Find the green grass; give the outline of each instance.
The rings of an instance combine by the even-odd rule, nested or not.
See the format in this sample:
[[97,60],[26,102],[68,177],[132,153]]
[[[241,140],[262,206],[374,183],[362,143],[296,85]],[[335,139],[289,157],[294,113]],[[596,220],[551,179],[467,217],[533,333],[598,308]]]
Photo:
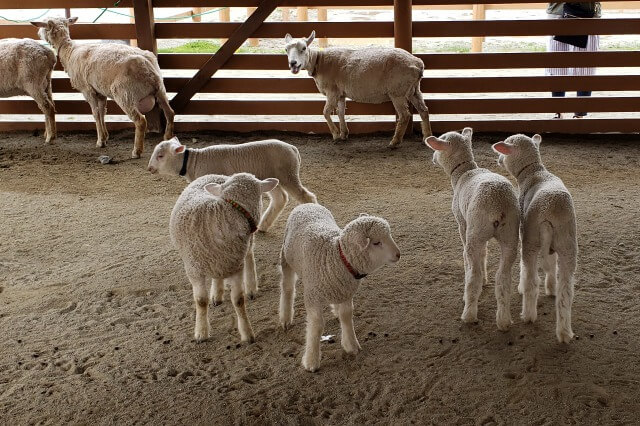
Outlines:
[[[174,47],[157,49],[159,53],[216,53],[222,45],[220,43],[206,40],[194,40],[182,45]],[[274,53],[279,50],[269,48],[242,46],[235,52],[240,53]]]

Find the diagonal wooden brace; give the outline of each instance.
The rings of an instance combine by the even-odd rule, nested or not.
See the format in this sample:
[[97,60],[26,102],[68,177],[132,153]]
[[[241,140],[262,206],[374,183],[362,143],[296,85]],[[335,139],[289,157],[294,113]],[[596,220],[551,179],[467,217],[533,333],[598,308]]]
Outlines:
[[234,53],[262,24],[266,19],[278,6],[282,0],[262,0],[256,10],[232,33],[230,37],[220,48],[203,66],[192,79],[187,82],[178,92],[170,102],[172,107],[176,113],[180,113],[193,96],[207,84],[212,76],[231,58]]

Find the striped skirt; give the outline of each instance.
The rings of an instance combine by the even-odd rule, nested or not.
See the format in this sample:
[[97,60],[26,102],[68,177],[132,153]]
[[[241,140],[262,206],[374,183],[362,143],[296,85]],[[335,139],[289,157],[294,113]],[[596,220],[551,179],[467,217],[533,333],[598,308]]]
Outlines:
[[[581,48],[554,40],[551,35],[548,40],[547,50],[551,52],[587,52],[585,51],[594,52],[598,51],[599,45],[599,35],[589,35],[586,48]],[[580,68],[545,68],[545,75],[558,76],[575,76],[594,75],[596,69],[593,67],[584,67]],[[554,19],[562,19],[561,15],[553,15],[549,14],[547,18]]]

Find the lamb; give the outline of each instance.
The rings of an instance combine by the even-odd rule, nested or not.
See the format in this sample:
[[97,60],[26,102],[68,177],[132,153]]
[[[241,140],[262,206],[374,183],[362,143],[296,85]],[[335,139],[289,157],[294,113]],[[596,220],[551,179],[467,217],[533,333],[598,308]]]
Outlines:
[[353,297],[363,278],[385,264],[396,263],[400,257],[400,252],[392,237],[388,222],[381,218],[364,214],[340,229],[330,211],[319,204],[303,204],[296,207],[289,216],[286,227],[284,240],[280,256],[281,290],[279,317],[280,324],[285,330],[292,325],[296,282],[298,276],[302,279],[304,286],[304,302],[307,315],[306,347],[302,362],[303,367],[312,373],[320,368],[320,338],[324,327],[323,308],[330,304],[339,318],[341,326],[342,346],[347,353],[357,354],[361,347],[356,337],[353,322]]
[[[202,341],[209,337],[208,305],[212,295],[214,304],[221,303],[223,294],[223,280],[228,279],[230,285],[232,302],[236,312],[239,330],[242,342],[254,342],[254,336],[246,310],[245,292],[243,288],[243,269],[246,277],[250,266],[254,267],[252,247],[255,228],[255,218],[260,211],[261,205],[261,193],[273,190],[278,185],[278,180],[272,178],[261,180],[248,173],[239,173],[228,177],[217,175],[205,175],[195,180],[185,188],[172,210],[169,227],[171,240],[183,260],[186,273],[192,285],[196,307],[195,340]],[[208,284],[213,279],[210,290]]]
[[183,145],[175,137],[170,140],[159,143],[155,148],[149,161],[148,170],[152,173],[184,176],[188,182],[206,174],[215,174],[230,175],[237,172],[249,172],[261,179],[272,177],[278,178],[280,183],[273,191],[269,192],[270,204],[261,219],[257,229],[263,232],[267,232],[288,202],[288,193],[303,203],[317,203],[316,196],[302,185],[299,174],[300,166],[300,154],[295,146],[273,139],[234,145],[216,145],[201,149],[190,149]]
[[523,297],[522,319],[527,322],[534,322],[537,318],[537,299],[539,290],[538,261],[538,254],[542,253],[542,265],[546,274],[545,287],[546,295],[556,295],[556,338],[561,343],[568,343],[573,337],[571,322],[571,310],[574,293],[574,286],[578,247],[577,242],[576,220],[572,197],[560,178],[549,172],[542,163],[540,153],[541,136],[537,134],[530,138],[522,134],[517,134],[493,145],[493,149],[499,154],[498,162],[516,179],[520,190],[519,200],[522,218],[521,228],[522,246],[519,290]]
[[55,107],[51,87],[51,75],[56,62],[56,57],[52,50],[31,39],[13,39],[0,40],[0,90],[0,97],[7,97],[23,95],[27,95],[33,98],[45,116],[45,139],[48,144],[56,138]]
[[466,126],[461,133],[451,132],[443,134],[440,138],[430,137],[425,140],[426,145],[434,150],[433,162],[441,166],[450,178],[453,190],[452,210],[457,223],[464,250],[465,279],[464,308],[461,318],[464,322],[477,322],[478,301],[482,288],[482,281],[487,279],[486,263],[487,243],[493,237],[500,244],[501,254],[495,282],[495,293],[497,301],[496,323],[499,330],[506,331],[512,323],[510,309],[511,273],[517,254],[519,240],[518,229],[520,219],[517,198],[512,184],[504,177],[483,168],[479,168],[474,160],[472,149],[472,129]]
[[[308,37],[295,41],[289,33],[285,35],[286,49],[290,69],[293,74],[297,74],[301,69],[306,69],[315,82],[320,92],[327,97],[323,112],[334,140],[347,139],[349,133],[345,119],[345,98],[347,97],[357,102],[378,104],[391,101],[398,116],[394,135],[389,146],[393,148],[402,142],[407,125],[411,118],[408,103],[412,104],[420,114],[423,137],[432,135],[428,109],[424,102],[420,87],[420,83],[424,69],[424,62],[401,48],[362,48],[358,49],[336,48],[317,50],[309,48],[315,37],[315,31]],[[337,109],[340,125],[339,130],[332,120],[331,115]]]
[[34,26],[39,27],[38,33],[42,39],[50,43],[57,51],[61,62],[70,79],[72,86],[83,94],[84,98],[89,102],[96,124],[98,137],[96,145],[104,148],[109,135],[104,120],[107,107],[107,97],[111,97],[135,124],[135,137],[132,158],[139,158],[143,151],[147,122],[144,114],[152,110],[157,100],[159,106],[163,111],[167,122],[164,136],[166,140],[173,136],[173,127],[174,113],[169,104],[159,66],[155,57],[152,53],[138,48],[116,43],[93,43],[79,44],[70,39],[68,25],[77,22],[77,17],[71,18],[50,18],[42,22],[31,22]]

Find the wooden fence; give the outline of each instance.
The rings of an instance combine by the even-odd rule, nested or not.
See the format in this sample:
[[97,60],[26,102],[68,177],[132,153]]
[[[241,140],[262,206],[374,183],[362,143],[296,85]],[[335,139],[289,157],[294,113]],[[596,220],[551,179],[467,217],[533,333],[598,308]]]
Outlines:
[[[394,38],[396,46],[411,50],[412,37],[540,36],[555,34],[639,34],[640,18],[613,19],[420,21],[412,21],[411,0],[233,0],[233,6],[258,8],[244,23],[204,23],[200,22],[168,23],[153,21],[153,7],[228,7],[231,0],[122,0],[117,7],[135,9],[136,24],[76,24],[71,27],[72,39],[137,39],[140,47],[155,51],[157,39],[182,38],[222,38],[228,40],[216,54],[158,54],[162,69],[199,70],[193,78],[165,77],[167,91],[176,93],[171,102],[179,115],[211,115],[211,120],[192,122],[176,122],[177,131],[213,129],[234,131],[281,130],[328,133],[326,123],[317,120],[322,114],[323,100],[296,100],[298,93],[318,93],[311,78],[272,77],[216,77],[217,70],[287,70],[286,54],[235,54],[236,49],[249,37],[280,39],[288,32],[297,36],[308,35],[314,28],[318,37],[343,38]],[[640,90],[640,75],[602,75],[575,77],[552,77],[543,75],[545,67],[640,67],[640,51],[607,51],[570,53],[453,53],[419,54],[428,70],[539,69],[539,76],[445,77],[423,78],[422,87],[431,114],[434,132],[441,132],[470,125],[477,131],[592,133],[597,132],[637,132],[640,126],[638,118],[595,118],[579,120],[525,119],[495,119],[492,114],[546,113],[582,111],[617,113],[632,113],[640,111],[640,95],[615,96],[615,92]],[[394,6],[395,21],[391,22],[263,22],[276,7],[343,7],[350,6]],[[595,96],[588,98],[559,98],[504,95],[516,93],[586,90],[613,92],[611,96]],[[204,93],[281,94],[292,94],[288,99],[236,100],[233,95],[219,100],[191,99],[198,92]],[[0,114],[40,114],[33,100],[2,99],[0,103]],[[370,105],[348,102],[348,115],[392,116],[395,112],[390,104]],[[393,126],[388,119],[350,122],[351,133],[392,130]],[[90,114],[90,106],[83,100],[56,100],[57,114]],[[35,28],[28,24],[0,25],[0,37],[36,37]],[[21,0],[20,8],[64,8],[78,5],[70,0]],[[43,123],[13,120],[0,122],[1,131],[43,128]],[[94,129],[93,121],[60,122],[59,130]],[[53,93],[73,92],[68,78],[54,78]],[[450,5],[465,4],[458,0],[414,0],[413,5]],[[261,116],[248,121],[216,121],[216,115]],[[113,7],[113,0],[83,0],[82,7]],[[478,119],[439,119],[440,114],[475,115]],[[261,117],[283,115],[300,117],[290,121],[268,121]],[[477,4],[512,4],[517,2],[506,0],[491,0]],[[111,100],[108,105],[109,114],[123,114]],[[132,127],[127,122],[110,122],[108,128]],[[0,8],[12,8],[17,3],[1,0]],[[460,93],[459,97],[445,97],[441,95]],[[472,95],[494,93],[490,98]]]

